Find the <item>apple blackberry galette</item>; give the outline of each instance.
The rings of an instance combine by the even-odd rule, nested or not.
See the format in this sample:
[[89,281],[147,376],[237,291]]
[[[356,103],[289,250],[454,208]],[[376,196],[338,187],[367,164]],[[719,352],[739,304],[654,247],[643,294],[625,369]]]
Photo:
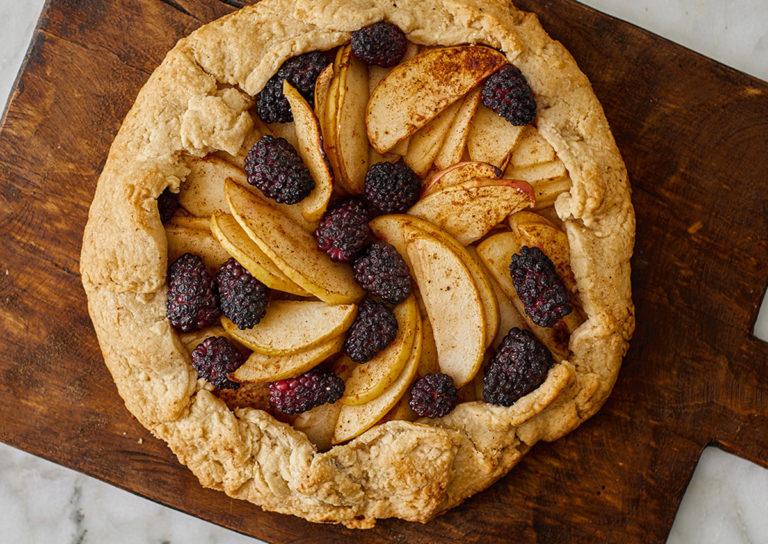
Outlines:
[[482,490],[511,469],[538,440],[556,440],[596,413],[610,392],[633,329],[629,262],[634,238],[634,220],[625,168],[591,86],[564,48],[545,34],[535,17],[501,1],[265,0],[203,27],[178,43],[144,86],[116,138],[98,184],[85,233],[81,266],[91,315],[107,365],[129,410],[193,471],[203,484],[273,511],[364,528],[387,516],[424,522]]

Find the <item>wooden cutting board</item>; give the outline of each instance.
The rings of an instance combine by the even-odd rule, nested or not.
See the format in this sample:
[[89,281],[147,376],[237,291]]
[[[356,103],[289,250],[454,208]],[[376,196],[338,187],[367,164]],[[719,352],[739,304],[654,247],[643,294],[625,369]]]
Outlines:
[[358,542],[663,542],[702,449],[711,443],[768,467],[768,346],[750,335],[768,277],[768,85],[639,29],[568,0],[519,0],[520,7],[538,12],[550,33],[565,44],[591,79],[603,104],[631,174],[638,224],[633,280],[638,329],[615,390],[602,411],[578,430],[555,444],[540,444],[508,477],[426,526],[386,520],[369,532],[356,532],[271,513],[200,487],[196,479],[126,411],[100,357],[77,270],[81,236],[96,181],[110,144],[138,90],[175,41],[205,22],[236,9],[234,0],[50,0],[45,9],[4,120],[0,140],[0,324],[0,440],[154,500],[230,528],[273,542],[335,543],[351,537]]

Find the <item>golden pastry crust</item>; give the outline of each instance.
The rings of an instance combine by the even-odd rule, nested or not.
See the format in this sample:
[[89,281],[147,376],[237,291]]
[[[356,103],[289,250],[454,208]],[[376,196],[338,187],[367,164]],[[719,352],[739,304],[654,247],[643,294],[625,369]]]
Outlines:
[[[91,315],[106,362],[127,408],[195,473],[203,485],[252,502],[265,509],[360,528],[373,526],[378,518],[394,517],[424,522],[488,486],[514,466],[535,442],[562,437],[598,410],[611,391],[634,326],[629,264],[635,232],[627,173],[597,98],[570,54],[544,32],[535,15],[522,12],[503,0],[437,0],[393,3],[387,0],[266,0],[204,26],[175,45],[141,91],[114,142],[96,190],[84,236],[81,269]],[[449,45],[480,42],[499,49],[525,74],[539,102],[538,128],[564,162],[574,183],[571,192],[560,195],[554,207],[565,225],[571,248],[571,261],[587,320],[570,338],[572,358],[555,366],[542,386],[508,409],[479,402],[461,404],[445,418],[411,423],[397,421],[379,425],[349,443],[320,454],[301,432],[256,409],[230,410],[197,379],[184,346],[165,318],[166,240],[154,200],[167,186],[176,190],[189,171],[184,158],[222,150],[236,155],[253,123],[247,112],[255,95],[285,59],[312,50],[332,48],[349,41],[351,31],[383,19],[396,23],[415,43]]]

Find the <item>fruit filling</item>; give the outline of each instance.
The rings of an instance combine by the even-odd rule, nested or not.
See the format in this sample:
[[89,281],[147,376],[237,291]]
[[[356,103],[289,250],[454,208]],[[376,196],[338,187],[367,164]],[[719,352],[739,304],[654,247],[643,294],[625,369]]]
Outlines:
[[482,45],[419,47],[391,22],[379,22],[352,33],[351,43],[332,51],[312,51],[287,60],[254,99],[253,128],[237,155],[220,152],[201,158],[188,157],[190,171],[177,194],[166,188],[156,201],[168,240],[167,319],[180,335],[198,377],[230,407],[262,409],[295,426],[323,449],[350,440],[383,421],[445,417],[465,401],[511,406],[546,383],[550,370],[568,357],[570,335],[583,320],[567,237],[552,205],[572,185],[567,169],[537,126],[536,96],[522,72],[500,52]]

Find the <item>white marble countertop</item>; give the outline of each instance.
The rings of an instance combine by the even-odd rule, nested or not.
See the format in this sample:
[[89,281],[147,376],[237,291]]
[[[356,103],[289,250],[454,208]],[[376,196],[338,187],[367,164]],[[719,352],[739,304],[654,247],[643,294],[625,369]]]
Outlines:
[[[257,541],[148,501],[91,478],[0,444],[0,542],[19,544],[58,543],[85,544],[106,542],[120,544],[167,544],[183,542],[187,544],[253,543]],[[586,4],[634,23],[743,71],[768,80],[768,0],[583,0]],[[668,540],[668,544],[768,544],[768,470],[713,448],[708,448],[703,454],[687,491]],[[0,105],[4,104],[22,60],[44,0],[0,0]],[[755,331],[758,337],[768,340],[768,302],[767,298]]]

